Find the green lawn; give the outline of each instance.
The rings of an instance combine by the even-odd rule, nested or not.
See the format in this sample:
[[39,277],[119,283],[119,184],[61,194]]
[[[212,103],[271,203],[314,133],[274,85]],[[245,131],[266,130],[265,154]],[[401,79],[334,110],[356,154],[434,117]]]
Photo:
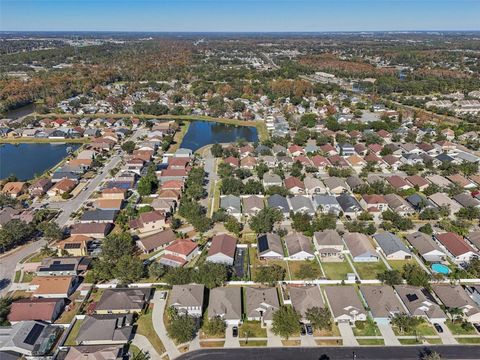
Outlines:
[[351,268],[349,263],[345,260],[342,262],[322,262],[322,267],[324,271],[327,278],[333,280],[345,280],[348,273],[353,273],[353,270]]
[[15,283],[19,283],[20,282],[21,274],[21,270],[17,270],[15,273],[14,281]]
[[257,251],[256,248],[249,247],[249,256],[251,268],[251,275],[254,280],[256,271],[257,268],[263,266],[270,266],[275,264],[280,266],[284,268],[285,270],[285,278],[286,280],[290,280],[289,278],[289,274],[287,266],[287,262],[283,260],[271,259],[273,260],[260,260],[257,255]]
[[143,335],[148,338],[150,342],[156,350],[159,355],[165,352],[164,346],[162,342],[154,329],[152,319],[152,305],[147,310],[145,314],[141,315],[138,319],[137,324],[137,330],[139,334]]
[[265,340],[248,340],[248,342],[246,342],[243,340],[240,341],[240,346],[243,347],[263,347],[267,346],[267,341]]
[[244,338],[248,336],[248,338],[257,338],[255,337],[263,338],[267,337],[267,333],[266,329],[261,327],[260,321],[244,321],[241,326],[240,324],[239,331],[239,337]]
[[378,328],[374,322],[370,320],[371,321],[358,321],[355,323],[355,327],[352,328],[355,336],[380,336],[381,334]]
[[411,264],[418,265],[418,263],[413,259],[409,260],[388,260],[389,265],[393,268],[391,269],[397,270],[401,272],[403,271],[403,266],[407,264]]
[[452,333],[454,335],[476,335],[477,333],[474,327],[469,323],[462,324],[462,322],[452,322],[451,320],[447,320],[445,323]]
[[382,272],[386,270],[387,269],[383,261],[380,260],[376,262],[358,262],[354,263],[354,267],[355,267],[359,275],[360,279],[375,279],[377,278],[377,274]]
[[399,342],[403,345],[414,345],[421,344],[421,342],[416,340],[417,339],[399,339]]
[[82,320],[77,320],[73,326],[72,330],[70,331],[69,335],[66,340],[65,343],[66,346],[72,346],[77,345],[75,341],[75,340],[78,335],[82,322]]
[[441,339],[439,338],[429,338],[425,339],[429,344],[434,345],[442,345],[443,343]]
[[358,341],[359,345],[373,346],[377,345],[380,346],[384,345],[384,340],[382,339],[357,339],[357,343]]
[[[433,336],[438,335],[436,331],[433,326],[426,322],[419,324],[416,328],[416,332],[418,336]],[[400,333],[398,328],[393,326],[394,333],[398,336],[412,336],[416,335],[414,330],[409,332]]]
[[455,339],[457,340],[459,344],[480,344],[480,337],[470,338],[463,338],[459,337]]
[[[288,266],[290,270],[292,276],[292,280],[306,280],[319,279],[322,275],[321,271],[320,266],[316,260],[309,261],[288,261]],[[311,273],[305,273],[309,276],[302,276],[298,271],[302,268],[302,264],[306,264],[312,270]]]
[[23,283],[30,283],[33,279],[35,275],[34,273],[28,272],[24,272],[23,275],[23,277],[21,281]]

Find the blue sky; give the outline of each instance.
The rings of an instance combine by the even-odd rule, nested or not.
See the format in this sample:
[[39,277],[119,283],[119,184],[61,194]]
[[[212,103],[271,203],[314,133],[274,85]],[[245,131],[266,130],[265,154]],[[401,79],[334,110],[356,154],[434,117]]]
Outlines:
[[410,30],[480,30],[480,0],[221,0],[0,0],[0,31],[17,30],[122,31],[312,31]]

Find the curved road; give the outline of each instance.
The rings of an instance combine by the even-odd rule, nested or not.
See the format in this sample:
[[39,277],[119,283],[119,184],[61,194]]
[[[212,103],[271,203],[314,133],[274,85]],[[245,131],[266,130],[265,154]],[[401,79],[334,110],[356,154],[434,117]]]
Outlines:
[[199,350],[181,355],[178,360],[235,360],[239,359],[260,360],[293,360],[297,359],[306,360],[335,360],[339,359],[390,360],[418,360],[424,355],[432,351],[438,352],[443,360],[454,359],[480,359],[480,346],[471,345],[467,346],[413,346],[391,347],[325,347],[303,348],[298,347],[284,348],[251,348],[229,349],[209,349]]

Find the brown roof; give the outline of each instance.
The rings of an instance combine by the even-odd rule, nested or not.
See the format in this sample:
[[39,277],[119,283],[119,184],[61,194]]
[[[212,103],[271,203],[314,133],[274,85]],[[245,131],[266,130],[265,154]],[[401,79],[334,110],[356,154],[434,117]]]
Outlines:
[[180,197],[180,191],[173,189],[164,189],[159,192],[159,196],[157,197],[162,198],[179,199]]
[[395,175],[393,176],[387,177],[387,179],[386,179],[393,187],[397,189],[400,188],[407,186],[410,187],[410,184],[405,180],[399,176]]
[[83,234],[96,234],[101,233],[105,234],[109,232],[112,225],[111,223],[80,223],[72,226],[71,233],[72,235]]
[[14,194],[18,193],[22,191],[25,184],[25,182],[7,182],[2,189],[2,192],[5,193]]
[[55,184],[53,188],[64,191],[64,192],[68,192],[74,189],[76,185],[76,183],[74,180],[68,179],[64,179]]
[[362,197],[367,204],[373,204],[386,203],[386,201],[383,195],[373,194],[371,195],[366,194],[362,195]]
[[412,184],[413,186],[417,186],[422,187],[430,184],[427,180],[422,177],[418,175],[414,175],[406,177],[406,180]]
[[102,194],[120,194],[120,193],[124,194],[128,191],[126,189],[118,188],[107,188],[102,191]]
[[302,181],[297,178],[292,176],[292,177],[287,178],[284,180],[284,184],[287,189],[291,189],[295,187],[298,187],[302,189],[305,189],[305,187]]
[[10,308],[10,312],[8,316],[8,320],[12,322],[24,321],[33,320],[38,320],[49,321],[54,320],[53,318],[54,312],[58,302],[62,302],[65,301],[61,298],[29,298],[25,299],[21,299],[17,300],[12,303]]
[[38,288],[33,293],[37,295],[60,294],[68,294],[73,278],[72,276],[37,276],[33,278],[30,284],[33,285],[38,285]]
[[231,258],[234,258],[236,249],[237,239],[233,237],[226,234],[220,234],[213,237],[211,245],[208,254],[210,256],[220,253],[225,255]]
[[123,202],[123,200],[121,199],[97,199],[96,202],[96,206],[99,208],[103,208],[103,209],[107,208],[114,209],[121,209]]
[[465,241],[460,235],[450,232],[446,232],[448,233],[436,234],[435,236],[438,241],[454,256],[459,256],[468,252],[475,252],[475,250],[468,244]]
[[184,185],[184,181],[182,180],[168,180],[161,184],[161,189],[164,190],[180,190],[182,189]]
[[142,213],[139,215],[139,219],[142,223],[146,223],[160,221],[165,219],[165,216],[163,212],[156,210],[153,211]]
[[150,251],[159,247],[172,243],[176,238],[175,233],[171,229],[167,229],[167,230],[156,233],[140,239],[138,241],[144,246],[145,250]]
[[166,169],[161,171],[161,175],[162,177],[167,176],[176,176],[180,177],[187,176],[187,171],[184,169]]
[[166,250],[176,253],[185,255],[186,256],[193,252],[198,246],[196,243],[188,239],[178,239],[166,248]]

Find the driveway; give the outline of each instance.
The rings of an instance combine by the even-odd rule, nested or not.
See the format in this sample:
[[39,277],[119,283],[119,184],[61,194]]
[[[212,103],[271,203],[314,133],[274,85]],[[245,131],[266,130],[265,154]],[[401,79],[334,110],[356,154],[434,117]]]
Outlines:
[[233,325],[228,325],[226,329],[225,338],[225,342],[224,347],[227,348],[236,348],[240,347],[239,338],[240,337],[233,337],[232,333]]
[[302,347],[313,347],[317,346],[313,336],[309,335],[304,335],[300,337]]
[[439,323],[443,329],[443,333],[438,333],[444,345],[454,345],[459,343],[457,341],[445,323]]
[[271,330],[271,326],[267,326],[267,347],[282,347],[283,345],[281,341],[281,337],[277,335],[274,334]]
[[164,312],[166,305],[166,300],[160,299],[160,291],[156,291],[152,300],[152,302],[154,305],[152,315],[152,320],[154,329],[157,334],[161,340],[167,352],[170,359],[174,359],[181,355],[177,348],[172,339],[168,337],[164,322],[163,321]]
[[349,323],[338,323],[338,327],[343,341],[343,346],[359,346],[358,342],[355,337],[351,326]]
[[384,339],[385,346],[400,346],[401,344],[395,334],[390,324],[377,324],[378,327]]
[[145,352],[146,352],[150,355],[150,359],[155,360],[160,360],[161,356],[157,353],[155,349],[148,339],[144,336],[136,333],[132,341],[132,344],[136,346]]

